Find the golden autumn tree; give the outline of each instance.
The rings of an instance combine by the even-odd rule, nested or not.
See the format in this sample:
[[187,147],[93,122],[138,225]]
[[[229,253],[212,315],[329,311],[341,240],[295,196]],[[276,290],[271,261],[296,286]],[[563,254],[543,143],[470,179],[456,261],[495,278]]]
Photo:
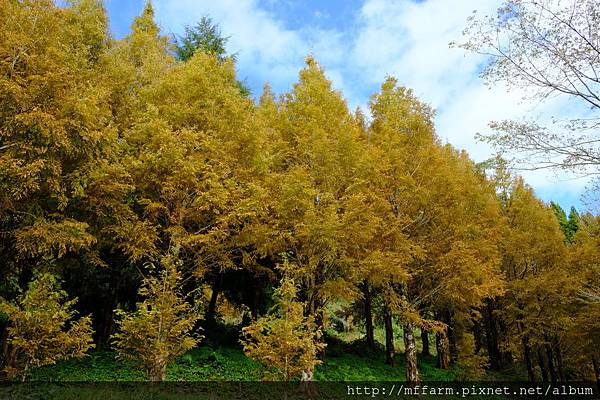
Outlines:
[[114,52],[126,61],[114,65],[115,74],[125,71],[134,77],[122,82],[125,95],[114,94],[126,106],[127,114],[118,117],[122,132],[121,162],[128,174],[130,183],[134,189],[130,201],[137,218],[121,225],[116,232],[117,244],[133,262],[161,257],[171,242],[181,245],[180,255],[186,273],[192,273],[212,286],[212,296],[207,309],[208,320],[213,319],[221,282],[226,271],[254,266],[245,232],[260,208],[260,177],[265,169],[261,151],[262,141],[261,126],[255,123],[253,102],[241,95],[237,85],[233,60],[219,60],[214,55],[198,52],[184,62],[175,62],[170,53],[168,42],[161,35],[153,19],[152,6],[148,3],[142,15],[135,21],[131,34]]
[[[386,306],[384,310],[387,356],[389,363],[393,355],[393,343],[392,314],[401,313],[405,342],[406,373],[407,381],[414,383],[419,381],[413,328],[426,322],[411,303],[411,295],[409,285],[420,257],[412,257],[410,250],[417,251],[416,255],[422,255],[422,250],[413,232],[429,220],[424,208],[428,200],[422,181],[426,173],[423,169],[431,168],[435,165],[431,157],[436,145],[431,119],[432,113],[430,108],[416,99],[411,91],[397,85],[396,79],[389,77],[382,85],[380,92],[373,95],[370,104],[371,113],[373,118],[369,131],[370,140],[383,155],[387,161],[380,164],[386,168],[382,172],[382,198],[387,200],[388,213],[385,217],[385,224],[391,227],[395,224],[401,235],[410,240],[402,246],[406,249],[398,255],[405,267],[397,280],[392,280],[386,295]],[[397,250],[392,245],[391,250]]]
[[[473,375],[482,374],[487,361],[485,354],[474,354],[471,350],[475,348],[472,330],[481,321],[479,310],[488,299],[504,294],[504,283],[501,268],[501,255],[499,243],[506,228],[500,206],[496,199],[494,188],[464,152],[459,152],[446,145],[442,152],[444,163],[439,173],[433,202],[436,212],[424,235],[427,241],[428,259],[422,274],[429,278],[419,291],[425,289],[425,294],[435,293],[435,298],[428,301],[433,313],[447,325],[445,337],[438,338],[442,354],[448,339],[448,354],[450,363],[458,362],[465,370],[472,369]],[[443,357],[438,357],[439,365],[444,363]]]
[[[487,296],[492,296],[502,290],[499,257],[493,236],[497,230],[495,220],[500,215],[493,191],[482,176],[478,176],[473,165],[464,154],[458,154],[449,146],[443,147],[438,143],[432,123],[433,110],[415,98],[411,91],[397,86],[395,79],[388,78],[379,93],[372,97],[371,108],[373,119],[370,129],[370,138],[390,160],[388,169],[383,175],[387,180],[388,200],[394,213],[388,217],[400,218],[403,233],[416,257],[410,257],[410,252],[404,251],[405,268],[404,279],[397,282],[389,303],[394,304],[404,329],[408,382],[418,382],[414,328],[441,334],[444,320],[433,312],[442,301],[447,307],[453,302],[463,310],[475,307]],[[457,297],[458,290],[471,295]]]
[[146,276],[138,293],[144,300],[137,307],[136,312],[117,311],[119,330],[113,337],[114,344],[119,356],[135,360],[141,365],[150,381],[165,381],[167,366],[176,358],[192,348],[198,343],[199,337],[191,333],[198,318],[197,310],[192,309],[181,292],[181,276],[178,270],[180,264],[174,255],[163,258],[162,263],[163,270],[159,271],[158,276]]
[[304,303],[297,301],[297,287],[291,278],[284,276],[274,294],[275,305],[268,314],[258,319],[243,329],[243,335],[242,342],[245,354],[261,363],[267,371],[272,373],[272,378],[279,379],[287,382],[299,378],[307,371],[313,371],[315,366],[321,363],[317,355],[326,347],[321,338],[322,333],[315,324],[314,318],[310,316],[304,316]]
[[542,372],[549,371],[552,381],[565,380],[563,357],[564,346],[560,344],[573,323],[573,319],[568,311],[569,305],[576,292],[577,286],[575,276],[571,274],[565,261],[567,255],[563,235],[552,210],[535,197],[532,190],[518,177],[512,184],[507,201],[505,212],[509,223],[509,230],[502,244],[503,256],[503,268],[507,282],[507,291],[499,314],[507,325],[504,341],[513,354],[519,355],[525,363],[530,381],[536,380],[534,362],[538,358]]
[[86,197],[87,186],[99,175],[114,152],[117,136],[112,126],[107,84],[102,75],[105,66],[103,56],[109,42],[105,12],[100,3],[94,0],[73,1],[69,7],[61,8],[50,1],[37,0],[26,2],[2,1],[0,5],[2,38],[0,42],[0,206],[0,217],[3,226],[0,253],[6,261],[3,277],[18,277],[23,282],[41,257],[61,258],[78,256],[87,259],[90,264],[99,264],[94,246],[98,241],[95,224],[89,214],[91,210],[82,199]]
[[267,130],[267,137],[271,138],[269,173],[262,183],[270,195],[262,206],[261,223],[254,227],[255,246],[261,256],[275,258],[285,251],[294,267],[288,272],[300,286],[299,296],[307,302],[307,315],[314,315],[319,326],[324,324],[324,306],[333,299],[348,297],[354,288],[346,281],[350,273],[349,248],[352,236],[360,234],[362,206],[356,207],[362,201],[360,168],[362,139],[357,125],[340,93],[333,89],[323,70],[312,57],[307,57],[307,67],[300,72],[300,79],[291,92],[284,95],[278,103],[266,91],[258,108],[261,117],[270,122],[271,130]]
[[57,361],[83,357],[89,349],[93,348],[91,318],[88,316],[75,319],[77,312],[73,309],[77,299],[67,300],[67,293],[61,289],[57,277],[48,273],[40,273],[29,285],[28,290],[14,303],[0,300],[0,312],[6,315],[9,323],[7,332],[8,352],[8,363],[4,370],[9,378],[20,377],[24,382],[32,369],[41,366],[55,364]]
[[566,347],[575,349],[569,360],[581,378],[586,379],[591,376],[600,381],[600,298],[600,253],[599,249],[600,233],[600,218],[585,214],[580,223],[580,227],[573,237],[573,245],[569,247],[569,261],[573,267],[572,271],[578,273],[580,277],[580,286],[577,290],[577,294],[573,302],[573,307],[571,311],[574,315],[575,321],[567,339]]
[[[410,280],[409,263],[422,256],[422,249],[408,234],[407,228],[414,221],[408,209],[402,206],[412,202],[410,198],[410,189],[403,169],[404,151],[401,144],[402,137],[389,135],[376,120],[369,129],[363,129],[367,141],[363,146],[363,169],[360,178],[366,183],[360,186],[360,201],[353,207],[360,216],[360,228],[348,241],[349,260],[356,265],[353,277],[361,291],[364,311],[367,345],[373,345],[372,303],[379,295],[384,299],[381,311],[385,331],[386,363],[394,365],[393,304],[397,304],[396,286]],[[356,122],[360,127],[366,124],[358,112]]]

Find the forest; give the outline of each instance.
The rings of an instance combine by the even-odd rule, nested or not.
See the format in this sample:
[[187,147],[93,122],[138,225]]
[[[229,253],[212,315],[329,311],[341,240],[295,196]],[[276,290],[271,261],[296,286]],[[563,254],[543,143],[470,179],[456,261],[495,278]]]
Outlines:
[[[222,373],[199,379],[296,381],[331,380],[396,380],[415,384],[428,380],[511,380],[537,382],[600,381],[600,216],[542,201],[501,155],[479,163],[436,136],[433,109],[390,75],[370,98],[367,110],[350,110],[343,94],[335,90],[318,61],[309,54],[290,92],[275,95],[267,83],[257,99],[236,75],[235,56],[225,53],[226,40],[208,17],[176,39],[160,32],[150,1],[132,24],[130,33],[122,39],[112,38],[104,5],[99,0],[74,0],[61,7],[51,0],[0,0],[0,380],[137,380],[158,382],[179,379],[179,371],[200,363],[219,364]],[[102,365],[126,365],[130,375],[84,375],[85,369]],[[345,366],[339,367],[349,354],[369,355]],[[360,373],[361,363],[367,363],[370,375]]]

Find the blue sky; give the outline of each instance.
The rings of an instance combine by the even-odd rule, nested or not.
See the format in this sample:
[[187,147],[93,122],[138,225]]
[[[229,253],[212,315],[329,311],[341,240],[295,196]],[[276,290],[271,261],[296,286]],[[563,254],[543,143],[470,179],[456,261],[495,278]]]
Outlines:
[[[263,84],[268,81],[276,92],[286,92],[296,80],[305,56],[311,52],[323,66],[335,87],[342,91],[350,107],[366,107],[370,95],[377,90],[386,75],[393,75],[404,85],[413,88],[418,96],[436,109],[436,129],[441,139],[469,152],[473,159],[480,161],[492,156],[492,148],[475,140],[475,133],[489,133],[488,123],[492,120],[511,119],[524,117],[546,119],[551,115],[561,116],[569,106],[560,97],[542,105],[522,102],[523,93],[498,86],[488,88],[477,75],[485,62],[483,58],[449,46],[449,42],[460,39],[467,17],[475,10],[481,14],[493,13],[500,5],[500,0],[338,0],[316,1],[288,0],[153,0],[158,20],[164,34],[180,34],[186,25],[192,25],[204,15],[209,15],[220,25],[225,36],[230,36],[228,51],[238,53],[238,75],[244,78],[255,94],[260,94]],[[585,209],[580,198],[588,181],[549,171],[522,171],[521,173],[544,201],[554,200],[567,210],[573,204],[580,210]],[[113,34],[119,38],[127,34],[133,18],[141,12],[146,0],[105,0]]]

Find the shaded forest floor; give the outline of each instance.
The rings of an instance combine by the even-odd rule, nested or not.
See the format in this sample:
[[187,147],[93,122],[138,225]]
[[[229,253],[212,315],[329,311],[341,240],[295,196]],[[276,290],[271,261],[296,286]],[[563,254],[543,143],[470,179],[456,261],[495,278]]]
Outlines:
[[[229,340],[207,340],[203,344],[180,357],[168,367],[167,381],[248,381],[261,380],[265,374],[258,364],[245,356],[240,346]],[[323,364],[316,368],[315,379],[321,381],[405,381],[405,365],[401,348],[396,356],[396,363],[394,367],[384,364],[385,354],[382,348],[368,349],[362,340],[355,340],[348,342],[332,336],[327,336],[328,345],[323,358]],[[36,381],[145,381],[144,373],[134,362],[116,359],[116,354],[109,350],[95,350],[83,359],[61,362],[55,365],[38,369],[32,372],[31,380]],[[454,381],[460,376],[460,371],[455,368],[444,370],[435,367],[436,359],[433,355],[419,358],[419,370],[423,381]],[[489,372],[483,380],[497,380],[510,381],[523,379],[522,371]]]

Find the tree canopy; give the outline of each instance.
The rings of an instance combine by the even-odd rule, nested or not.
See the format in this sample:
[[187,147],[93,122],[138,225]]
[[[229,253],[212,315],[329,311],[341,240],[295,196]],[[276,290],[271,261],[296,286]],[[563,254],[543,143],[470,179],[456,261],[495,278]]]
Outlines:
[[[376,330],[382,326],[382,361],[396,366],[399,334],[404,342],[405,378],[412,385],[422,379],[419,356],[428,358],[430,338],[434,341],[438,368],[459,370],[459,380],[480,378],[489,370],[522,365],[530,380],[562,381],[590,379],[598,373],[598,275],[599,218],[542,202],[522,178],[509,174],[501,158],[494,164],[475,164],[466,153],[440,141],[435,131],[434,110],[393,77],[386,78],[366,109],[352,112],[315,57],[308,56],[295,84],[286,93],[276,94],[267,85],[257,102],[240,90],[234,57],[225,55],[226,39],[209,17],[176,41],[160,33],[150,2],[133,22],[130,34],[118,41],[109,35],[106,13],[99,0],[77,0],[62,8],[49,0],[0,0],[0,272],[0,367],[9,378],[69,357],[82,357],[94,346],[134,359],[150,381],[169,379],[167,366],[187,351],[234,336],[234,344],[262,365],[266,377],[313,380],[326,359],[328,344],[336,338],[336,321],[347,324],[352,314],[361,337],[357,345],[377,349]],[[544,6],[548,41],[585,57],[566,74],[572,80],[596,64],[584,39],[555,32],[566,17],[546,4],[512,1],[498,26],[528,36],[540,21],[526,7]],[[511,57],[537,57],[549,67],[568,68],[566,61],[535,53],[531,36],[522,37]],[[521,83],[533,84],[526,73],[498,59],[486,72],[504,77],[519,71]],[[577,33],[584,14],[576,11],[571,20]],[[573,168],[584,158],[568,158]]]

